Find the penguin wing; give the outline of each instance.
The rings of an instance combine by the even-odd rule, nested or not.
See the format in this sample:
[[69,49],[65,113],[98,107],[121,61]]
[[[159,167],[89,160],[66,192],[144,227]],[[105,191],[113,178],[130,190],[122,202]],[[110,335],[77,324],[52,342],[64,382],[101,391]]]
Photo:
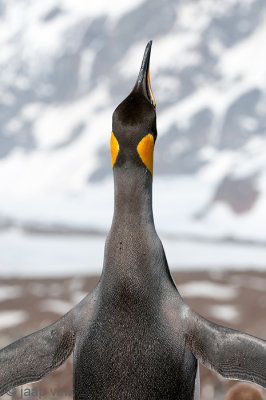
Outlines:
[[17,386],[27,383],[39,380],[53,370],[59,367],[71,354],[75,346],[76,334],[81,329],[84,324],[89,325],[94,307],[96,290],[95,293],[90,293],[74,308],[53,324],[20,339],[0,350],[0,396]]
[[186,341],[195,357],[206,367],[214,370],[226,378],[250,381],[266,387],[266,341],[239,331],[227,328],[223,326],[210,322],[189,309],[189,311],[184,313],[186,330],[185,335]]
[[69,357],[73,350],[75,342],[75,331],[72,322],[72,316],[70,312],[54,323],[47,327],[22,338],[4,348],[0,352],[0,396],[13,388],[22,384],[39,380],[51,371],[58,367]]

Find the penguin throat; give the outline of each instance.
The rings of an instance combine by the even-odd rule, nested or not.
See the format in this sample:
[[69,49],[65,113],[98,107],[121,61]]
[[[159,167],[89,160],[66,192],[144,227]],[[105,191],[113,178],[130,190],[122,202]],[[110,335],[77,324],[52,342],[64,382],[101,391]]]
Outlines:
[[114,185],[115,189],[114,206],[114,222],[126,223],[129,218],[133,218],[140,223],[144,221],[147,223],[151,222],[153,225],[152,198],[152,179],[151,174],[144,170],[140,169],[135,173],[131,170],[121,169],[117,169],[114,172]]

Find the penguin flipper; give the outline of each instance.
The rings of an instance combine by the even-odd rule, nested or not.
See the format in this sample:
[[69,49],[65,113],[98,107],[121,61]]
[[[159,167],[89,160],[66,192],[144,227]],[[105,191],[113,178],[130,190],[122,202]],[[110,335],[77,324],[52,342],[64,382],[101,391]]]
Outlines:
[[20,339],[0,350],[0,396],[17,386],[30,382],[38,381],[47,374],[58,367],[69,357],[73,350],[75,343],[75,330],[73,326],[73,321],[72,310],[70,312],[49,326]]
[[186,331],[185,335],[186,341],[195,357],[204,365],[208,368],[214,370],[226,378],[250,381],[266,387],[266,341],[239,331],[227,328],[209,321],[200,316],[191,310],[186,314]]

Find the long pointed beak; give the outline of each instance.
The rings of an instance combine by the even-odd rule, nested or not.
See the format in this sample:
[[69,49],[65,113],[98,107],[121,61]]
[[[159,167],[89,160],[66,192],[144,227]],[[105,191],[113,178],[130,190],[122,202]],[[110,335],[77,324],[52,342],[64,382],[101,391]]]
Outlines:
[[141,89],[141,90],[145,96],[154,106],[155,108],[156,104],[155,101],[151,87],[150,82],[149,68],[150,60],[151,49],[152,45],[152,41],[149,41],[145,49],[145,50],[139,74],[135,85],[133,90],[137,90]]

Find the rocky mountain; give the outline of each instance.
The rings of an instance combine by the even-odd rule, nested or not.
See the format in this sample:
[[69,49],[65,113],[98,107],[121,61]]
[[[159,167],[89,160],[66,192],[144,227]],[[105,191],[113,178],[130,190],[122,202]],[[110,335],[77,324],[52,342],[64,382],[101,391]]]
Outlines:
[[159,230],[166,233],[190,236],[260,242],[265,240],[266,194],[266,60],[265,50],[266,28],[266,3],[262,0],[197,0],[137,0],[130,2],[100,0],[93,2],[62,0],[0,0],[0,181],[1,185],[0,212],[2,229],[12,226],[23,230],[28,225],[45,230],[52,226],[66,226],[70,229],[107,230],[112,216],[112,170],[110,164],[109,145],[112,112],[133,87],[139,69],[146,41],[153,39],[151,63],[151,83],[157,104],[158,134],[155,157],[154,209]]

